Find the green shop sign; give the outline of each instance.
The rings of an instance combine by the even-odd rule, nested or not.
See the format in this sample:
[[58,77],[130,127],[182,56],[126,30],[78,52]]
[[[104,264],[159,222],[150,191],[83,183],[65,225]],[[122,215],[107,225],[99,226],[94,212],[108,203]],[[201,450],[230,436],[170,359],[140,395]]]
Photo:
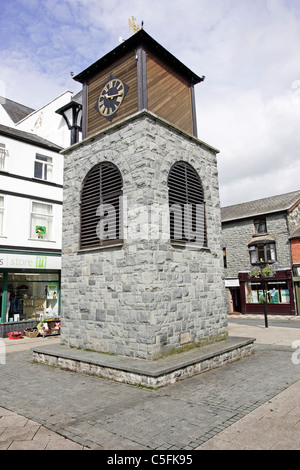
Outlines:
[[47,266],[47,257],[45,256],[36,256],[36,267],[39,268],[46,268]]
[[31,269],[61,269],[61,256],[30,255],[16,254],[11,253],[9,254],[0,254],[0,268],[13,268],[22,269],[26,268]]

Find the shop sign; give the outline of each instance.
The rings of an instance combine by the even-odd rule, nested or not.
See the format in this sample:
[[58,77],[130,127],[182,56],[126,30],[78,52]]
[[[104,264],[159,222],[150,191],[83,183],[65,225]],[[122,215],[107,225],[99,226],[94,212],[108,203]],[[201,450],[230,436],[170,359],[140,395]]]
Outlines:
[[225,287],[239,287],[240,283],[239,285],[239,279],[225,279]]
[[0,268],[32,269],[61,269],[61,258],[56,256],[32,255],[13,254],[0,254]]

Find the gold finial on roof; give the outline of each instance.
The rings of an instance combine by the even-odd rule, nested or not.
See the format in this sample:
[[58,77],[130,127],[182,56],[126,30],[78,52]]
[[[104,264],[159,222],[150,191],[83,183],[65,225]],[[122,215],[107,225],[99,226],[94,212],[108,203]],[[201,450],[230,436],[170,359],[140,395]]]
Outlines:
[[140,30],[140,27],[139,26],[135,24],[136,19],[132,16],[132,17],[128,19],[129,28],[129,32],[132,28],[133,31],[133,35],[134,34]]

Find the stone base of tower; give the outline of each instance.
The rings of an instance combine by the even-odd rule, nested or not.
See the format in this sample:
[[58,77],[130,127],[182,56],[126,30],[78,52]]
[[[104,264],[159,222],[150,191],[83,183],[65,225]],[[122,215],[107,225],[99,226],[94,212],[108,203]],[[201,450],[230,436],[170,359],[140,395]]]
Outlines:
[[244,338],[230,337],[225,340],[160,359],[153,361],[103,354],[95,352],[71,348],[57,344],[38,347],[33,350],[33,357],[34,361],[72,371],[114,380],[119,382],[156,388],[162,387],[238,360],[253,354],[254,338]]
[[[221,241],[221,228],[216,151],[201,141],[177,129],[150,113],[143,111],[64,151],[64,181],[62,273],[61,312],[62,318],[61,343],[67,347],[89,350],[137,359],[154,360],[191,348],[225,339],[228,335]],[[81,192],[86,176],[91,169],[105,162],[112,162],[119,170],[123,180],[122,221],[123,238],[119,244],[84,249],[80,246]],[[200,218],[205,227],[206,243],[195,247],[192,242],[183,244],[170,239],[169,193],[168,178],[171,169],[177,162],[183,162],[193,168],[202,182],[205,202],[205,217]],[[93,211],[93,215],[98,223],[97,212]]]

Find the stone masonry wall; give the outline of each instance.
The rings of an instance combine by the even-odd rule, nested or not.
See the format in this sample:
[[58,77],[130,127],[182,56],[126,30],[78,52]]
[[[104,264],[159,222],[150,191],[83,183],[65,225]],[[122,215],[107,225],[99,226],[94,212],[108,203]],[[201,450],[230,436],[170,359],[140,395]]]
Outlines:
[[[177,350],[201,344],[207,341],[219,340],[227,336],[227,320],[222,262],[220,212],[216,155],[214,151],[199,141],[154,118],[150,113],[143,112],[63,152],[65,156],[63,220],[62,289],[62,317],[61,342],[68,346],[145,359],[154,359]],[[123,177],[124,215],[124,245],[83,252],[79,250],[80,211],[80,194],[84,177],[94,165],[108,160],[117,165]],[[166,208],[168,203],[167,179],[170,168],[177,161],[186,161],[192,165],[201,178],[205,197],[208,247],[200,249],[172,246],[167,235],[169,226],[168,210],[153,220],[150,216],[153,207]]]

